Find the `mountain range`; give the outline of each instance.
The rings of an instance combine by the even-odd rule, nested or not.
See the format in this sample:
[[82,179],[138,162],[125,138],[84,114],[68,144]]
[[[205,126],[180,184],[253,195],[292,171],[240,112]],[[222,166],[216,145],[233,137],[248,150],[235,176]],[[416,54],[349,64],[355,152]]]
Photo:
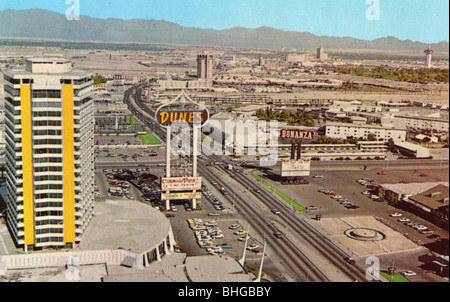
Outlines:
[[365,49],[388,50],[410,50],[423,52],[429,46],[437,52],[449,52],[449,43],[444,41],[434,44],[429,44],[407,40],[400,40],[394,37],[385,37],[369,41],[347,37],[337,37],[319,36],[306,32],[285,31],[268,27],[262,27],[254,29],[239,27],[224,30],[204,29],[181,26],[171,22],[160,20],[146,20],[142,19],[124,20],[111,18],[107,19],[92,18],[87,16],[80,16],[80,20],[67,20],[65,15],[43,9],[32,9],[28,10],[5,10],[0,12],[0,37],[15,37],[70,40],[79,41],[130,42],[192,45],[203,46],[223,46],[253,48],[278,49],[284,46],[288,49],[293,48],[307,50],[313,50],[321,46],[327,49]]

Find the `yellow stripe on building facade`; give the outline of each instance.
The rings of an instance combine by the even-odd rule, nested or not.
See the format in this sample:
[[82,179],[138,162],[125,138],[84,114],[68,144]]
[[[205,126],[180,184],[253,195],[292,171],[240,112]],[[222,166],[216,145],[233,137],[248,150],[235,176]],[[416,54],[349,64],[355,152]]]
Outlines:
[[75,171],[74,160],[74,96],[73,85],[64,85],[63,88],[62,100],[63,116],[63,172],[64,186],[63,191],[64,205],[63,209],[64,213],[64,243],[75,243],[75,194],[74,169]]
[[35,240],[34,229],[34,201],[33,156],[32,125],[31,90],[30,85],[20,85],[21,107],[22,142],[22,159],[23,181],[23,205],[24,227],[24,239],[25,245],[33,245]]

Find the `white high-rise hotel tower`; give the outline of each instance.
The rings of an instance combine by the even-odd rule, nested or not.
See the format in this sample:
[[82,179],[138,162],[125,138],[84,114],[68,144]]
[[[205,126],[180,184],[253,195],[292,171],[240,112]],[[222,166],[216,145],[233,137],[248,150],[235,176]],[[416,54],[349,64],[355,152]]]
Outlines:
[[73,247],[79,242],[93,216],[94,197],[94,117],[92,91],[92,72],[74,69],[70,61],[63,59],[38,58],[27,61],[25,68],[15,68],[4,72],[6,144],[7,223],[17,244],[27,250],[51,247]]

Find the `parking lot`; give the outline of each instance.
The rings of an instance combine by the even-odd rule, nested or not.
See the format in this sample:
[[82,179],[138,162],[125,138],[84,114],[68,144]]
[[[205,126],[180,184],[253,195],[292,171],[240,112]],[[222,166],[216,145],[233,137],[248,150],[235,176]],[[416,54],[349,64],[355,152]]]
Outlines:
[[[265,175],[264,179],[308,209],[304,216],[312,218],[319,214],[326,218],[349,219],[367,216],[375,216],[385,225],[402,235],[416,244],[425,248],[416,251],[409,251],[398,253],[381,254],[379,259],[398,259],[399,269],[416,271],[417,276],[413,276],[410,280],[427,280],[440,281],[444,280],[433,273],[429,274],[419,267],[429,264],[423,262],[423,254],[427,254],[427,247],[446,239],[448,243],[448,231],[438,227],[426,220],[414,214],[389,205],[384,201],[379,201],[373,193],[370,186],[374,186],[385,183],[444,182],[448,181],[448,169],[443,169],[399,170],[385,169],[385,173],[378,173],[380,170],[364,171],[323,171],[312,174],[318,176],[314,178],[309,178],[310,184],[290,186],[279,184]],[[335,234],[339,233],[338,229],[331,233]],[[389,261],[385,260],[386,266]]]

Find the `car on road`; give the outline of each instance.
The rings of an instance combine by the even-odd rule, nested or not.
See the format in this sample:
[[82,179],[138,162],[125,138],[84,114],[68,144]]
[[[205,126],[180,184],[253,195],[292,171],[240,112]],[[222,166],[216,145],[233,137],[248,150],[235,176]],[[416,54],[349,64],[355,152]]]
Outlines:
[[220,216],[220,214],[216,213],[208,213],[208,216]]
[[395,217],[400,217],[403,215],[400,213],[393,213],[388,216]]
[[388,174],[384,171],[378,171],[377,174],[380,175],[385,175]]
[[356,261],[351,257],[345,257],[344,260],[350,264],[353,264],[351,265],[355,264]]
[[279,215],[280,213],[280,211],[276,209],[272,209],[272,213],[276,215]]
[[274,235],[275,237],[279,239],[283,238],[283,237],[285,234],[281,232],[277,231],[279,232],[275,232]]
[[408,270],[409,271],[405,271],[401,273],[403,276],[408,277],[412,276],[416,276],[416,273],[412,271]]
[[323,175],[319,175],[317,174],[312,176],[314,178],[323,178]]
[[260,193],[261,191],[261,190],[257,188],[255,189],[254,190],[255,193]]
[[408,181],[403,180],[398,183],[407,184],[410,182]]
[[171,213],[168,213],[164,215],[169,218],[171,217],[175,217],[175,214]]
[[429,175],[427,174],[423,173],[418,176],[424,177],[427,177]]

